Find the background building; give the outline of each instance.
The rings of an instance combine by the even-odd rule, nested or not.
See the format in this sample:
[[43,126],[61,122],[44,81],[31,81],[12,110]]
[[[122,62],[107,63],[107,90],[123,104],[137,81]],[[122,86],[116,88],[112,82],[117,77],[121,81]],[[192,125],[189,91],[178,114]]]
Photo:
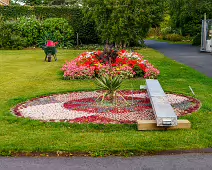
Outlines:
[[0,5],[9,5],[10,1],[11,0],[0,0]]

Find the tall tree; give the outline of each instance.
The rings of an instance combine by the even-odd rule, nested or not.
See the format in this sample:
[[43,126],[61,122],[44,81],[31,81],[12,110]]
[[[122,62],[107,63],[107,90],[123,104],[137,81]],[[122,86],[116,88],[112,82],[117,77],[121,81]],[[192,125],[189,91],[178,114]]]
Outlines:
[[207,13],[208,18],[211,19],[212,19],[212,1],[210,0],[169,0],[169,4],[170,8],[169,7],[172,25],[171,24],[173,30],[179,30],[177,32],[183,35],[189,35],[193,36],[201,32],[201,20],[203,19],[204,13]]
[[83,3],[84,12],[88,15],[93,18],[97,26],[97,30],[103,41],[115,42],[117,44],[124,46],[134,43],[138,43],[138,41],[142,41],[151,26],[159,24],[163,17],[163,5],[162,0],[104,0],[84,0]]

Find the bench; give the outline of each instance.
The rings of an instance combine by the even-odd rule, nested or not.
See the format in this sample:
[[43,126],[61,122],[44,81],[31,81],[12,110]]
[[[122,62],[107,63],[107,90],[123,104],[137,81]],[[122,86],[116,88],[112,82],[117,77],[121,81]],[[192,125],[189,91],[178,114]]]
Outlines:
[[157,126],[167,127],[176,126],[177,126],[177,116],[169,102],[166,95],[163,90],[158,80],[150,79],[146,79],[146,88],[151,102],[152,106],[156,119]]

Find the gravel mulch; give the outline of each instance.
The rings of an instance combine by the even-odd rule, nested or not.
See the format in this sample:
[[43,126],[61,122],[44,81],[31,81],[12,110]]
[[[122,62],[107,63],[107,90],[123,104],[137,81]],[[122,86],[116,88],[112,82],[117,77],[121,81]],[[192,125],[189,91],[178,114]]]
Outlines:
[[[104,102],[100,102],[101,96],[97,101],[97,99],[102,93],[101,91],[83,92],[73,92],[65,94],[60,94],[42,97],[33,99],[24,103],[19,104],[11,110],[17,117],[22,117],[49,122],[49,121],[58,122],[82,123],[111,124],[118,124],[125,123],[129,124],[136,123],[137,120],[154,120],[155,118],[150,101],[146,92],[147,91],[137,91],[125,90],[123,91],[119,91],[120,96],[123,96],[125,100],[124,101],[122,97],[118,97],[117,100],[118,101],[116,106],[110,104],[107,97]],[[167,94],[168,101],[174,109],[178,117],[190,114],[197,111],[200,107],[200,103],[197,99],[180,95],[174,94]]]

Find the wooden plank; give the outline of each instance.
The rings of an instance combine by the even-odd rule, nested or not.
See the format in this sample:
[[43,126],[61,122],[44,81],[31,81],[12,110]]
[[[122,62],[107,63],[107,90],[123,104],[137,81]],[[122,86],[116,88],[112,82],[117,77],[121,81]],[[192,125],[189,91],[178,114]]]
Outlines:
[[177,126],[169,127],[165,127],[157,126],[157,124],[156,120],[138,120],[137,122],[138,130],[169,130],[184,129],[190,129],[191,127],[191,123],[187,120],[177,120],[178,124]]

